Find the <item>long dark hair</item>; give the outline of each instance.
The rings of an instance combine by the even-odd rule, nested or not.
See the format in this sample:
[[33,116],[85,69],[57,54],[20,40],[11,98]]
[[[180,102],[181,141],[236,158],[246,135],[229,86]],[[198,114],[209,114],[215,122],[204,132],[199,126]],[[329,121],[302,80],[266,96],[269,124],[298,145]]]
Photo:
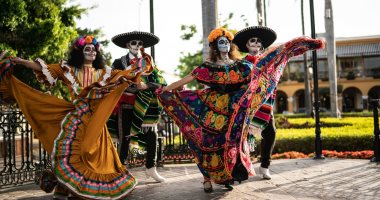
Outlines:
[[[209,58],[210,61],[215,62],[216,62],[219,57],[220,59],[220,52],[217,46],[217,40],[214,40],[214,41],[210,43]],[[241,56],[238,50],[238,47],[230,41],[229,41],[231,45],[231,48],[228,54],[230,58],[231,59],[235,61],[240,59]]]
[[[77,68],[82,68],[84,61],[83,48],[78,47],[73,44],[75,44],[74,42],[71,46],[68,57],[68,65]],[[105,60],[101,52],[98,48],[94,48],[96,49],[96,57],[92,64],[95,69],[103,69],[105,66]]]

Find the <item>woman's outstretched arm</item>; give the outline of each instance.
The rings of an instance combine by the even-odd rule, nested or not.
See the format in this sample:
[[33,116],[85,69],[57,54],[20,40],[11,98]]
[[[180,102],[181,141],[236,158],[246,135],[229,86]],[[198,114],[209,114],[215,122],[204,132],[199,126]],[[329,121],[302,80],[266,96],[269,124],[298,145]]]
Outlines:
[[11,62],[14,64],[17,64],[25,66],[28,68],[29,68],[33,69],[31,70],[42,71],[42,69],[41,65],[35,62],[30,61],[17,57],[13,57],[15,58],[11,58]]
[[162,91],[171,91],[171,90],[179,88],[188,83],[194,80],[195,78],[192,74],[188,74],[188,75],[184,77],[184,78],[173,83],[165,87],[164,87]]

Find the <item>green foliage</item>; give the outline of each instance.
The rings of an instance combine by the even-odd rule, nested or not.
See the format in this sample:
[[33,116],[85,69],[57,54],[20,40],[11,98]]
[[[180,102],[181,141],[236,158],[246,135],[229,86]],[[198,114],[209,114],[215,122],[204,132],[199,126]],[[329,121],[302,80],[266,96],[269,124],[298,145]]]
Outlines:
[[[103,35],[100,29],[91,30],[85,29],[77,29],[75,19],[80,19],[82,15],[86,13],[89,8],[82,8],[78,5],[67,6],[67,0],[3,0],[0,7],[0,50],[7,49],[17,56],[33,60],[39,57],[48,63],[57,63],[63,59],[67,59],[67,52],[72,41],[80,35],[93,35],[98,38]],[[38,83],[34,76],[32,70],[19,67],[14,73],[18,78],[34,88],[44,91],[48,89]],[[69,99],[68,90],[60,82],[49,90],[52,94],[65,99]],[[103,52],[109,66],[111,63],[111,53]],[[100,41],[103,46],[107,46],[109,42],[108,40]]]
[[197,30],[196,25],[192,24],[193,25],[181,25],[181,31],[183,31],[183,34],[181,35],[181,39],[186,40],[190,40],[197,32]]
[[[341,124],[334,127],[321,127],[322,145],[324,150],[349,151],[358,151],[372,149],[373,143],[373,117],[363,117],[357,118],[350,117],[341,119],[333,118],[325,118],[321,119],[322,124]],[[276,140],[276,144],[274,149],[274,153],[280,153],[290,151],[295,151],[307,154],[314,152],[315,134],[315,128],[311,127],[312,128],[305,128],[287,129],[277,128]],[[291,124],[300,125],[306,123],[314,124],[314,120],[309,118],[291,118],[293,119],[288,119]],[[259,141],[257,145],[261,145]]]
[[[181,63],[178,67],[177,65],[177,69],[179,72],[180,77],[184,77],[192,72],[199,64],[203,62],[203,60],[202,51],[198,51],[197,53],[193,54],[187,53],[187,55],[180,58],[180,63]],[[197,82],[193,81],[186,85],[190,88],[198,88],[196,89],[202,88],[202,85],[198,84]]]
[[[1,8],[0,21],[0,46],[18,53],[14,55],[29,59],[35,59],[39,57],[43,58],[47,63],[55,63],[60,61],[64,57],[69,45],[70,41],[77,36],[74,19],[84,11],[77,6],[65,7],[66,0],[29,0],[23,1],[3,0]],[[35,80],[32,70],[24,68],[18,68],[15,72],[16,76],[28,84],[37,89],[42,89],[40,84]],[[62,15],[65,15],[65,21],[62,21]]]
[[[0,11],[0,31],[2,38],[7,36],[3,34],[4,30],[8,29],[12,31],[14,31],[19,24],[26,19],[27,15],[26,6],[26,4],[24,0],[4,0],[1,2]],[[3,38],[6,39],[8,38]]]

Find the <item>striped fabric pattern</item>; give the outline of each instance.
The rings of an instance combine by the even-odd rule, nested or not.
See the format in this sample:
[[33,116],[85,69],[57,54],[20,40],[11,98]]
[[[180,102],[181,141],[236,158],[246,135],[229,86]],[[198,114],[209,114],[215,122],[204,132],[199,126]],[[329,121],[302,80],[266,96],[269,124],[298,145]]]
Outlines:
[[[136,95],[135,103],[134,105],[132,123],[130,132],[131,138],[131,148],[138,147],[142,148],[145,147],[145,142],[139,139],[138,135],[143,133],[141,128],[143,124],[154,124],[158,123],[159,117],[162,111],[162,107],[159,105],[157,95],[151,90],[147,90],[143,91],[139,91]],[[152,82],[154,83],[158,83],[161,85],[166,85],[166,82],[163,77],[160,71],[155,67],[153,71],[148,77],[142,77],[142,81],[146,83]]]
[[[90,108],[88,100],[78,100],[74,102],[76,110],[68,114],[62,122],[62,130],[58,137],[56,138],[52,155],[52,163],[55,175],[57,176],[59,182],[69,188],[80,196],[93,199],[118,199],[123,197],[131,191],[137,185],[137,181],[129,172],[124,169],[119,169],[120,173],[109,174],[105,174],[100,178],[90,171],[81,166],[77,166],[79,162],[75,162],[82,156],[76,151],[78,149],[76,139],[79,128],[82,123],[81,118],[90,113]],[[76,163],[76,167],[72,165]],[[79,171],[78,168],[84,172]]]
[[251,122],[251,126],[252,125],[263,130],[264,129],[267,127],[270,120],[274,104],[275,100],[275,92],[276,92],[275,90],[271,96],[265,101],[256,113]]

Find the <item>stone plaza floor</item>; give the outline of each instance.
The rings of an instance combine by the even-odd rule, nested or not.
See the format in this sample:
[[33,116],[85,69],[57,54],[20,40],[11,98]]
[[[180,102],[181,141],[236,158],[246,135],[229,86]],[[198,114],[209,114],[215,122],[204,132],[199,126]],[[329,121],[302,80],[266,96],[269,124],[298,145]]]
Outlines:
[[[233,191],[227,191],[224,186],[214,185],[214,193],[203,193],[202,176],[195,164],[173,164],[158,168],[159,173],[168,180],[164,183],[157,183],[152,179],[146,179],[143,167],[129,169],[137,178],[139,183],[136,189],[126,198],[133,200],[141,199],[148,200],[206,200],[210,199],[217,200],[221,199],[268,200],[310,200],[314,199],[333,200],[341,200],[345,199],[356,200],[380,200],[380,163],[373,163],[368,160],[348,159],[326,159],[322,160],[304,159],[284,159],[273,161],[270,167],[272,176],[272,180],[263,180],[259,175],[252,177],[240,184],[235,183]],[[52,193],[48,194],[40,190],[38,186],[34,184],[30,184],[12,188],[0,190],[0,199],[6,199],[39,200],[52,199]],[[255,170],[258,171],[259,163],[255,163]]]

